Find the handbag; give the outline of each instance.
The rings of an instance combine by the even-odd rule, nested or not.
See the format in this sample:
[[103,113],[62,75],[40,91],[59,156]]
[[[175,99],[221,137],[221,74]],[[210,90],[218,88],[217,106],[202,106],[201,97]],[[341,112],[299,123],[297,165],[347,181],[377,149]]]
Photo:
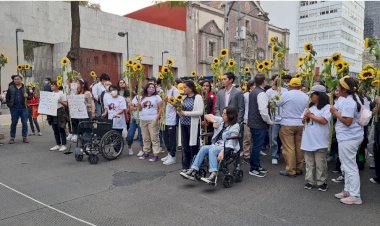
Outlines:
[[363,127],[367,126],[369,123],[372,117],[372,112],[366,108],[361,104],[360,103],[361,107],[360,116],[358,121],[359,125],[361,125]]

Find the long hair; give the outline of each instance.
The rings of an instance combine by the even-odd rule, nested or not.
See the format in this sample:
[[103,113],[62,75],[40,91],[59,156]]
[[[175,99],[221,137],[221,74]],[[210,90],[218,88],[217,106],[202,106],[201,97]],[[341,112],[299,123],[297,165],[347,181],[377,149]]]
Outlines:
[[238,113],[236,108],[227,106],[227,107],[224,108],[225,111],[226,109],[226,113],[228,121],[228,125],[231,126],[237,123]]
[[[328,104],[329,104],[329,99],[328,95],[324,92],[313,92],[312,95],[314,95],[318,96],[319,100],[317,106],[315,107],[320,110]],[[315,104],[311,102],[309,106],[310,107],[314,106]]]
[[82,94],[86,92],[87,91],[89,91],[89,87],[87,81],[82,79],[79,79],[78,81],[80,85],[81,89],[81,92],[76,94],[81,94],[82,92]]
[[190,80],[187,80],[183,82],[186,86],[190,88],[195,95],[197,94],[196,86],[195,86],[194,82]]
[[147,91],[150,85],[151,87],[151,85],[154,86],[155,90],[155,92],[151,95],[154,96],[152,95],[157,95],[157,88],[155,84],[153,83],[147,83],[144,87],[142,93],[142,99],[143,99],[148,96],[148,91]]
[[[360,112],[361,108],[361,104],[364,104],[364,102],[362,98],[360,96],[357,91],[358,90],[356,81],[352,78],[350,77],[346,77],[348,78],[344,78],[345,83],[349,86],[349,90],[344,88],[340,83],[339,86],[339,87],[344,90],[346,90],[346,92],[347,94],[352,96],[353,100],[356,102],[357,106],[357,112]],[[358,96],[361,103],[360,105],[358,99],[358,98]]]

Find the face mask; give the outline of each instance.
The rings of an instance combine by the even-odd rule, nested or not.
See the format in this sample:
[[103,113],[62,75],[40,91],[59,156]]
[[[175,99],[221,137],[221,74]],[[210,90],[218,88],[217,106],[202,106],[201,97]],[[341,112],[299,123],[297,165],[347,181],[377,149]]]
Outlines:
[[114,98],[115,97],[118,95],[117,90],[113,90],[112,92],[111,90],[111,94]]
[[147,90],[148,94],[153,95],[155,92],[156,91],[155,88],[148,88]]
[[48,83],[48,81],[44,81],[44,84],[47,85]]
[[283,84],[284,88],[288,88],[289,84],[288,86],[288,83],[285,83]]
[[33,90],[31,89],[28,91],[31,93],[33,93]]
[[109,91],[110,86],[105,86],[106,91],[110,92]]

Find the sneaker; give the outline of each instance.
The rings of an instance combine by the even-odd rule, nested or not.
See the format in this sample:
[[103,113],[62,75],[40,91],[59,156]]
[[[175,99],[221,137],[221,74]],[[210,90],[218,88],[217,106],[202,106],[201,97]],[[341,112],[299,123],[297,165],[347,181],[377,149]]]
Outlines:
[[162,163],[165,165],[171,165],[176,163],[176,158],[171,156],[169,156],[169,158],[165,161]]
[[330,172],[335,173],[339,173],[341,171],[337,170],[333,170]]
[[71,140],[71,139],[73,135],[69,133],[67,137],[67,140]]
[[139,157],[140,160],[144,160],[144,159],[148,158],[149,154],[144,152],[143,152],[142,156]]
[[264,174],[265,174],[269,171],[261,167],[259,167],[259,171]]
[[40,132],[38,132],[38,136],[42,136],[42,133]]
[[327,162],[330,162],[334,160],[334,157],[332,156],[328,156],[327,158]]
[[66,150],[67,149],[65,145],[63,145],[57,150],[60,152],[62,152]]
[[9,141],[9,144],[14,144],[15,143],[15,139],[13,138],[12,137]]
[[334,195],[336,197],[334,198],[341,199],[346,198],[350,196],[350,194],[348,192],[344,191],[341,192]]
[[257,170],[253,170],[249,171],[249,173],[250,175],[262,178],[266,176],[266,174],[261,172]]
[[133,152],[132,148],[128,148],[128,154],[129,156],[133,156],[134,153]]
[[143,151],[139,151],[137,155],[137,157],[140,157],[144,155],[144,152]]
[[277,165],[278,164],[278,160],[274,158],[272,160],[272,165]]
[[355,204],[356,205],[361,205],[362,203],[362,201],[360,197],[349,196],[349,197],[344,198],[340,199],[340,202],[346,204],[351,205]]
[[149,162],[154,162],[158,161],[159,157],[158,159],[158,156],[152,156],[149,160]]
[[72,135],[71,139],[70,140],[74,142],[78,142],[77,141],[78,136],[76,135]]
[[195,174],[196,170],[192,169],[190,169],[186,171],[183,171],[179,174],[185,179],[187,179],[195,181]]
[[283,176],[294,177],[296,177],[296,174],[289,174],[287,171],[283,170],[285,171],[280,171],[279,174]]
[[262,156],[266,156],[268,154],[264,153],[266,152],[260,151],[260,153]]
[[313,188],[313,185],[309,183],[306,183],[304,187],[304,189],[308,189],[309,190]]
[[319,186],[318,185],[318,190],[323,192],[327,191],[328,187],[329,186],[325,183],[323,184]]
[[169,154],[163,158],[161,158],[161,161],[164,162],[169,158],[170,154]]
[[211,174],[208,178],[202,177],[201,180],[208,184],[215,184],[216,176],[216,174],[212,173]]
[[29,139],[28,141],[27,137],[24,137],[23,139],[23,143],[29,143]]
[[336,178],[331,179],[332,182],[339,183],[344,182],[344,176],[340,175],[342,176],[340,176]]
[[380,180],[376,178],[370,178],[370,182],[374,183],[375,184],[380,183]]
[[54,147],[50,148],[50,151],[55,151],[60,149],[60,145],[55,145]]

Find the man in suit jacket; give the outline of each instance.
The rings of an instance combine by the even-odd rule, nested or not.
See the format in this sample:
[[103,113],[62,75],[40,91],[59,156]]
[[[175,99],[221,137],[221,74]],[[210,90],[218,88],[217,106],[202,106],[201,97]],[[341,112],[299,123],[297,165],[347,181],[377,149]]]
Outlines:
[[235,76],[231,71],[223,75],[223,79],[222,81],[225,88],[220,90],[217,94],[217,98],[215,106],[215,115],[220,117],[222,113],[224,108],[228,106],[233,107],[238,111],[238,123],[243,122],[244,118],[245,109],[244,98],[242,91],[238,90],[237,88],[233,87],[234,79],[235,81]]

